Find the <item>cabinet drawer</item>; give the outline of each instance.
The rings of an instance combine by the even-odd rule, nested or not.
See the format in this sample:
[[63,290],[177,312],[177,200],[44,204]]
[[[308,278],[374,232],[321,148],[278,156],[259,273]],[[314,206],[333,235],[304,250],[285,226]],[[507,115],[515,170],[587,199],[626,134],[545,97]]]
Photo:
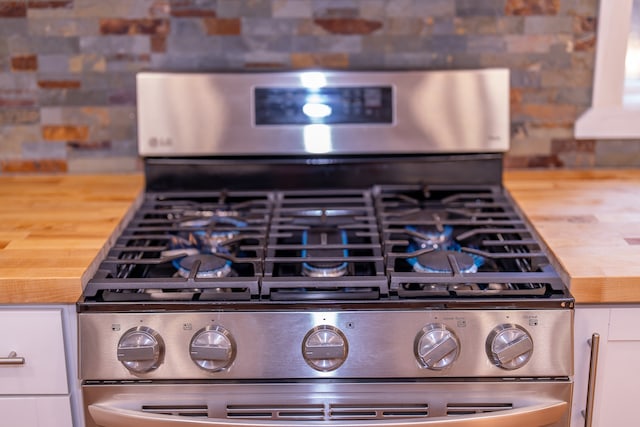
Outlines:
[[39,397],[0,397],[0,414],[2,414],[2,421],[0,421],[0,425],[4,426],[21,427],[72,427],[72,421],[70,405],[70,401],[68,396],[43,396]]
[[[68,394],[61,311],[56,309],[46,310],[19,310],[7,309],[0,312],[0,395],[37,394]],[[8,357],[11,352],[16,352],[16,357],[25,359],[23,364],[6,364],[7,360],[1,360]]]
[[640,308],[611,308],[609,331],[609,341],[640,341],[640,328],[637,327],[640,322]]

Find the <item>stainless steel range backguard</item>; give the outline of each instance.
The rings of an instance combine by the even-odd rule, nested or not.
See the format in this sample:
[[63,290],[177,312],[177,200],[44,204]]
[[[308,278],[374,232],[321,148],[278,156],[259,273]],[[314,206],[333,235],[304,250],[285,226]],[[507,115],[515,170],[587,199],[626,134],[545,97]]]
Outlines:
[[[139,151],[142,156],[277,155],[339,154],[452,153],[505,152],[509,146],[509,71],[505,69],[433,72],[337,72],[220,73],[214,74],[149,72],[137,74],[138,95]],[[302,121],[296,114],[317,91],[319,100],[311,105],[324,105],[340,111],[341,118],[337,124],[322,118]],[[373,103],[371,110],[378,110],[386,103],[365,94],[358,97],[351,92],[388,89],[390,94],[386,100],[388,117],[379,119],[366,115],[366,102]],[[255,117],[276,106],[278,114],[292,119],[263,124]],[[263,103],[258,103],[256,89],[268,91]],[[322,89],[333,89],[340,92],[323,93]],[[349,101],[348,112],[341,105]],[[362,107],[363,115],[353,113]]]

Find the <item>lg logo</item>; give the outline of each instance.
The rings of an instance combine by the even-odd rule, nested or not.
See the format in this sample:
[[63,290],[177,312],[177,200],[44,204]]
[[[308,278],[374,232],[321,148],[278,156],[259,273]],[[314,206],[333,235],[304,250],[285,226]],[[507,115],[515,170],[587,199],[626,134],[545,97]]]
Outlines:
[[149,146],[153,148],[172,147],[173,145],[173,141],[171,138],[167,137],[164,138],[160,137],[153,137],[148,140]]

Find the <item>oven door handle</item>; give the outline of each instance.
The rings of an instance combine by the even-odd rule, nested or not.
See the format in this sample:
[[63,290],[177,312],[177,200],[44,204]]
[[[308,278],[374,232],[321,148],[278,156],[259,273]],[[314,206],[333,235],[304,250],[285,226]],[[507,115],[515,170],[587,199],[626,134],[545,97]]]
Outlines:
[[95,423],[102,427],[263,427],[317,427],[321,424],[330,427],[514,427],[538,427],[550,425],[559,421],[568,410],[568,402],[556,401],[548,403],[510,410],[478,415],[464,415],[453,417],[437,417],[420,421],[404,419],[388,420],[342,420],[319,423],[318,421],[284,421],[254,420],[197,419],[172,416],[151,414],[110,406],[106,404],[92,404],[88,406],[88,410]]

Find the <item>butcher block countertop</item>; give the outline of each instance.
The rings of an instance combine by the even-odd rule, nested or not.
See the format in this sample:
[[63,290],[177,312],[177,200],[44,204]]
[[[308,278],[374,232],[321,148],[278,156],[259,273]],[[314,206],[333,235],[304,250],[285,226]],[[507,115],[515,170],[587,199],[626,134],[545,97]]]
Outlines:
[[[93,273],[125,221],[140,202],[144,181],[141,175],[72,176],[0,176],[0,304],[74,303],[78,300],[83,285]],[[546,171],[527,171],[506,171],[505,185],[548,248],[558,269],[579,303],[640,303],[640,170]]]
[[558,270],[578,303],[640,303],[640,170],[592,170],[588,171],[507,171],[504,178],[506,187],[547,247]]
[[88,279],[97,266],[96,258],[103,256],[112,242],[110,238],[121,227],[121,223],[142,193],[144,183],[142,175],[62,176],[0,176],[0,304],[13,303],[75,303],[81,294],[83,280]]

